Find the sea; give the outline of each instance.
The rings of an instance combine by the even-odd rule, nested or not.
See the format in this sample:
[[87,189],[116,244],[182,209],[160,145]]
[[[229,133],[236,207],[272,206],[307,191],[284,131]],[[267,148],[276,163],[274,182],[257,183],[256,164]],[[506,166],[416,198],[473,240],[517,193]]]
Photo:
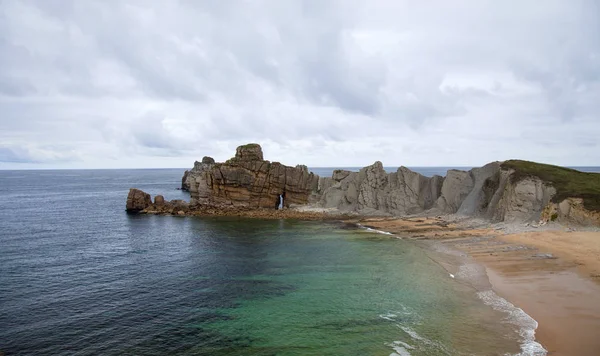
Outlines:
[[[363,227],[336,222],[136,215],[125,213],[125,200],[131,186],[170,199],[189,199],[187,193],[179,190],[183,169],[146,169],[142,170],[70,170],[0,171],[0,355],[396,355],[545,355],[544,349],[532,339],[537,323],[519,309],[473,281],[473,269],[465,262],[454,276],[440,261],[435,247]],[[445,167],[421,169],[425,175],[444,174]],[[330,174],[334,168],[314,168],[315,172]]]

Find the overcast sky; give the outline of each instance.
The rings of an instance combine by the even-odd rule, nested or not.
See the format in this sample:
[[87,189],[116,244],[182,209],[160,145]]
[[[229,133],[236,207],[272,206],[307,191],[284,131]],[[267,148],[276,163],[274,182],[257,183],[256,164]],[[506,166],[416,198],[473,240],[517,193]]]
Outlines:
[[564,165],[600,165],[600,2],[592,0],[422,1],[326,0],[214,1],[0,0],[0,168],[91,168],[190,167],[205,154],[222,161],[232,156],[236,146],[253,141],[262,144],[266,159],[293,165],[300,163],[312,166],[365,166],[379,159],[387,166],[474,166],[497,160],[520,158]]

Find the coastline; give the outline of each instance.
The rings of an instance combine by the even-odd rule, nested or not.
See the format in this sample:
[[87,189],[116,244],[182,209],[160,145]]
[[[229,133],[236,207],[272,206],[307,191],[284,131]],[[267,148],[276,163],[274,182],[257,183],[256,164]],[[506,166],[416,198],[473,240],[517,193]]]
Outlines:
[[[527,314],[536,321],[535,340],[543,346],[549,356],[567,356],[572,355],[591,356],[600,354],[600,339],[597,334],[600,329],[600,303],[596,302],[600,294],[600,280],[598,273],[600,269],[600,231],[577,232],[560,230],[558,226],[547,227],[545,232],[515,225],[499,226],[476,220],[454,221],[450,218],[434,218],[374,219],[362,219],[360,223],[367,227],[392,233],[398,237],[426,241],[437,247],[431,257],[449,272],[451,276],[467,272],[472,273],[470,264],[462,271],[449,261],[449,257],[469,259],[484,267],[485,281],[472,281],[477,289],[484,290],[486,282],[496,294]],[[522,355],[544,355],[541,350],[535,351],[535,342],[523,349]]]
[[[479,297],[492,308],[514,315],[521,313],[519,322],[528,325],[521,330],[524,336],[521,355],[568,355],[594,356],[600,354],[600,339],[596,333],[600,328],[600,303],[594,303],[600,294],[600,230],[580,231],[553,224],[545,226],[514,224],[492,224],[488,221],[473,219],[462,219],[452,215],[447,216],[399,218],[395,217],[367,217],[354,213],[342,213],[334,209],[309,208],[273,209],[252,209],[231,207],[227,209],[210,208],[179,213],[147,210],[141,214],[196,216],[233,216],[262,219],[284,219],[338,221],[354,224],[359,227],[400,238],[431,242],[445,247],[447,251],[437,251],[448,254],[449,250],[460,251],[467,257],[484,267],[484,278],[489,287],[479,288],[480,292],[493,291],[493,295],[485,294]],[[451,277],[460,272],[446,265]],[[437,256],[432,259],[443,265],[444,257]]]

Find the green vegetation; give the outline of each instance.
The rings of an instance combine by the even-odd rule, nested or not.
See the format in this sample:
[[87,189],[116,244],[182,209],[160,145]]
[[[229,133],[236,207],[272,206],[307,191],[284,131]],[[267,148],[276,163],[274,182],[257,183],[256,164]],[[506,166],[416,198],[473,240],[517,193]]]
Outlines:
[[511,177],[512,182],[517,182],[528,177],[537,177],[543,181],[553,186],[557,192],[552,201],[557,203],[569,197],[578,198],[583,198],[584,205],[587,210],[600,211],[600,174],[582,172],[572,169],[562,167],[519,160],[507,160],[500,165],[504,169],[513,169],[515,172]]

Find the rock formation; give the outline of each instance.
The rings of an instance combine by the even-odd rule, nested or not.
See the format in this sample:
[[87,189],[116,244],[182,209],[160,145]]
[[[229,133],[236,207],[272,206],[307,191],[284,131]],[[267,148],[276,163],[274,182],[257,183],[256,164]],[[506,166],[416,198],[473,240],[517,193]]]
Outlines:
[[443,179],[440,175],[429,178],[412,171],[405,167],[401,167],[394,173],[386,173],[381,162],[376,162],[372,165],[365,167],[358,172],[353,172],[341,170],[336,170],[330,179],[319,179],[319,186],[323,186],[319,205],[328,208],[335,208],[345,211],[359,211],[365,214],[376,214],[387,213],[397,215],[404,215],[417,213],[431,208],[440,195]]
[[307,204],[312,193],[318,183],[318,176],[309,172],[306,166],[299,165],[295,167],[286,166],[280,163],[264,160],[262,149],[258,144],[248,144],[237,148],[235,156],[224,163],[205,163],[197,164],[188,174],[186,179],[191,196],[190,205],[231,206],[261,208],[274,208],[278,202],[279,195],[284,195],[284,205],[297,204]]
[[126,205],[126,211],[131,212],[138,212],[143,210],[147,208],[152,205],[152,202],[150,194],[146,193],[139,189],[131,188],[128,195]]
[[[137,189],[131,189],[127,201],[127,211],[133,212],[166,213],[180,215],[202,211],[211,214],[227,209],[231,211],[246,211],[254,209],[276,209],[280,195],[284,195],[284,206],[297,205],[308,205],[321,208],[334,208],[341,212],[349,212],[368,215],[454,214],[488,219],[492,221],[523,222],[544,220],[575,221],[579,223],[600,223],[600,213],[585,210],[583,199],[571,198],[557,200],[557,191],[551,181],[540,178],[535,169],[559,169],[563,168],[520,161],[508,161],[513,165],[495,162],[467,171],[449,170],[446,177],[437,176],[427,177],[401,166],[396,172],[386,173],[381,162],[377,162],[358,171],[335,170],[331,177],[320,177],[309,172],[306,166],[300,165],[294,167],[264,160],[261,147],[257,144],[248,144],[237,148],[235,156],[223,163],[216,163],[211,157],[205,157],[182,177],[182,189],[190,191],[190,203],[178,200],[168,202],[161,196],[157,196],[153,205],[149,195]],[[518,164],[534,167],[532,173],[518,169]],[[588,176],[578,178],[587,183]]]
[[181,189],[186,191],[190,191],[190,187],[192,182],[196,176],[200,175],[204,171],[210,169],[215,162],[215,161],[212,157],[204,156],[201,162],[195,161],[194,166],[190,171],[186,170],[183,175],[182,180]]

